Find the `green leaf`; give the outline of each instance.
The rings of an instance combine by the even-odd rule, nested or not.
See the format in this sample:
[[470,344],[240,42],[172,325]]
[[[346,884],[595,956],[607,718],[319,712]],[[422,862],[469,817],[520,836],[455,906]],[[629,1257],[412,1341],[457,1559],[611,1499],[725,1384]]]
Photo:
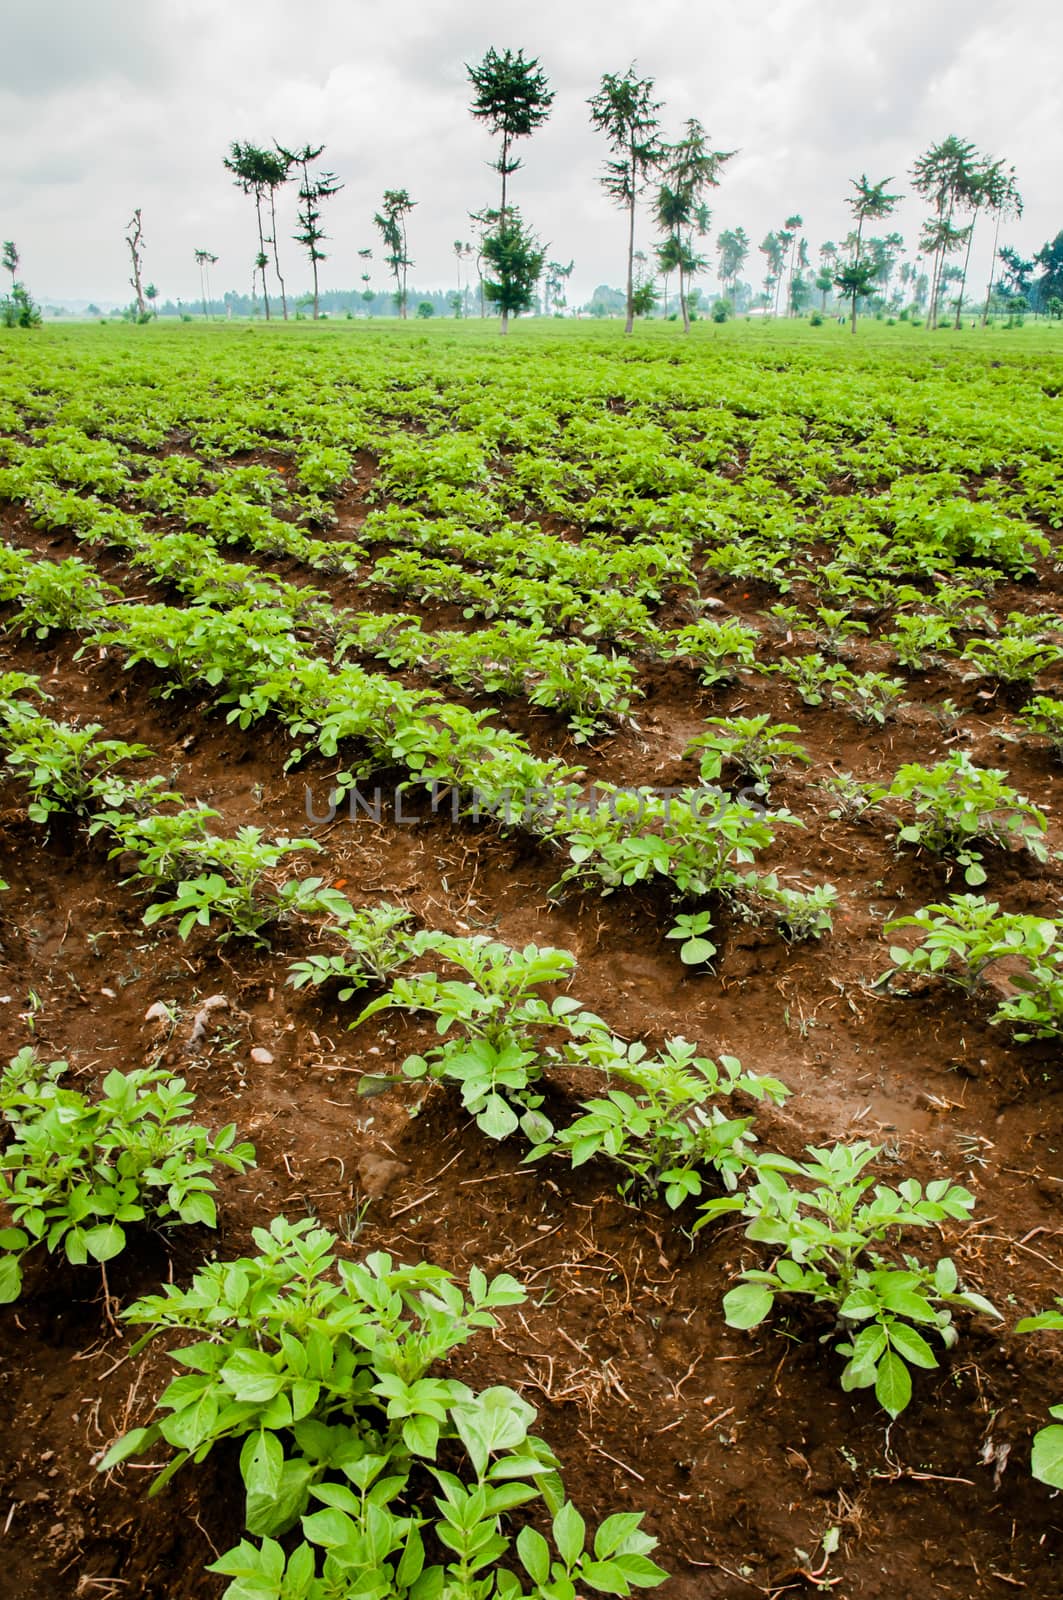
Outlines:
[[1031,1471],[1036,1478],[1054,1488],[1063,1489],[1063,1426],[1051,1425],[1042,1429],[1035,1435],[1031,1456]]
[[882,1358],[878,1366],[875,1387],[876,1396],[880,1404],[891,1416],[896,1417],[905,1409],[911,1398],[912,1388],[910,1375],[903,1361],[890,1350]]
[[695,965],[708,962],[717,954],[717,947],[710,941],[702,937],[698,937],[688,940],[680,946],[680,957],[682,962],[687,965]]
[[586,1561],[580,1569],[580,1579],[598,1591],[608,1594],[626,1596],[630,1591],[630,1587],[622,1568],[616,1563],[598,1561]]
[[476,1122],[483,1132],[493,1139],[502,1140],[515,1131],[519,1124],[519,1120],[515,1112],[501,1096],[493,1093],[489,1096],[484,1108],[476,1117]]
[[436,1455],[440,1431],[440,1424],[435,1418],[422,1414],[408,1417],[403,1425],[402,1434],[404,1444],[411,1453],[434,1460]]
[[126,1243],[124,1231],[118,1224],[112,1223],[102,1224],[85,1231],[83,1237],[86,1250],[96,1260],[102,1263],[114,1258],[122,1252]]
[[273,1496],[279,1487],[284,1465],[284,1452],[280,1441],[275,1434],[262,1430],[248,1436],[241,1451],[240,1468],[245,1485],[249,1493],[256,1492],[265,1496]]
[[555,1544],[566,1566],[571,1569],[583,1554],[586,1534],[586,1526],[584,1520],[572,1502],[566,1501],[552,1520],[552,1530]]
[[19,1259],[12,1255],[0,1257],[0,1304],[10,1304],[17,1300],[21,1294],[22,1278]]
[[934,1369],[938,1364],[937,1359],[930,1345],[916,1330],[901,1322],[890,1324],[889,1331],[890,1343],[907,1363],[926,1369]]
[[97,1471],[105,1473],[122,1462],[150,1447],[160,1437],[157,1425],[133,1429],[115,1441],[98,1464]]
[[264,1352],[248,1349],[236,1350],[220,1369],[219,1376],[238,1401],[260,1404],[273,1399],[285,1386],[285,1376],[277,1372],[269,1355]]
[[198,1224],[212,1228],[217,1227],[217,1211],[215,1202],[209,1193],[197,1192],[184,1197],[178,1209],[178,1214],[183,1222],[190,1225]]
[[352,1539],[356,1532],[355,1525],[345,1513],[332,1508],[328,1508],[319,1512],[312,1513],[303,1518],[302,1526],[305,1534],[313,1542],[327,1548],[342,1546]]
[[550,1573],[550,1550],[547,1540],[533,1528],[525,1526],[517,1536],[516,1545],[518,1554],[525,1569],[534,1583],[541,1587],[547,1583]]
[[277,1536],[286,1532],[293,1526],[307,1506],[310,1486],[314,1476],[314,1467],[302,1457],[284,1462],[275,1490],[247,1489],[245,1520],[248,1531],[258,1536]]
[[627,1540],[636,1535],[645,1540],[648,1536],[639,1534],[643,1514],[639,1512],[613,1513],[604,1520],[595,1533],[593,1547],[596,1558],[604,1560],[614,1554]]
[[731,1327],[738,1329],[750,1329],[760,1324],[771,1312],[774,1302],[774,1293],[761,1283],[745,1283],[726,1293],[723,1302],[726,1323]]

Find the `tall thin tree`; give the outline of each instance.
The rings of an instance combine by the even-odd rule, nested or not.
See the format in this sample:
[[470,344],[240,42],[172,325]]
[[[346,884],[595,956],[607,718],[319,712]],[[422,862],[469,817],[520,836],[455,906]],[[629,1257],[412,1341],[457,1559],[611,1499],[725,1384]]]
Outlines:
[[667,147],[662,160],[663,180],[659,190],[655,209],[657,222],[666,236],[663,259],[660,248],[657,255],[665,272],[673,267],[678,271],[680,306],[685,334],[690,332],[690,319],[687,292],[691,277],[705,266],[704,258],[695,252],[694,237],[707,235],[711,219],[705,200],[707,190],[718,187],[724,166],[738,152],[711,150],[705,129],[698,119],[687,119],[684,136],[675,144]]
[[625,335],[632,334],[635,314],[634,254],[637,201],[653,173],[660,165],[664,152],[660,137],[659,113],[663,102],[653,99],[654,79],[638,77],[633,63],[622,76],[610,73],[603,74],[599,90],[589,101],[592,125],[607,137],[615,158],[609,161],[599,182],[612,200],[628,211],[628,225]]
[[793,296],[793,287],[797,262],[797,257],[799,242],[799,231],[803,225],[803,217],[796,213],[786,218],[785,229],[790,241],[789,264],[788,268],[787,311],[788,315],[794,315]]
[[737,310],[738,284],[738,277],[749,255],[749,240],[745,230],[740,227],[733,230],[723,230],[718,236],[716,247],[719,258],[719,276],[722,283],[729,286],[732,302]]
[[[485,124],[493,135],[501,139],[499,157],[491,165],[501,176],[501,197],[496,231],[504,237],[508,224],[508,178],[523,165],[512,153],[513,142],[529,135],[547,120],[555,96],[537,58],[525,59],[523,50],[498,52],[492,46],[478,65],[465,65],[473,91],[471,116]],[[515,260],[530,237],[521,222],[514,230],[512,238],[491,249],[496,265]],[[494,298],[501,310],[501,333],[508,332],[510,296],[504,292]]]
[[299,229],[292,237],[307,250],[312,269],[313,285],[313,320],[319,318],[319,288],[318,263],[326,259],[326,254],[319,246],[328,237],[322,226],[320,206],[322,201],[331,198],[345,186],[330,171],[311,175],[310,166],[322,156],[325,145],[304,145],[300,150],[290,151],[278,145],[278,151],[289,169],[295,166],[301,175],[298,191],[299,206],[297,214]]
[[1014,166],[1005,170],[999,162],[988,193],[988,203],[995,217],[993,253],[985,303],[981,317],[982,326],[986,325],[990,311],[999,246],[1000,223],[1003,218],[1020,218],[1023,211],[1023,200],[1016,183],[1016,175]]
[[851,257],[847,267],[835,280],[838,286],[851,299],[850,330],[854,335],[856,330],[858,299],[868,291],[865,285],[875,280],[874,262],[865,262],[862,247],[863,231],[866,221],[882,219],[891,214],[903,196],[888,193],[889,177],[874,184],[870,182],[865,172],[858,180],[850,180],[850,185],[855,191],[855,195],[847,197],[846,202],[857,224]]
[[407,316],[407,271],[413,263],[408,254],[407,217],[415,205],[406,190],[385,190],[381,210],[374,215],[374,225],[380,230],[386,253],[385,258],[395,278],[396,283],[395,300],[400,317],[405,320]]
[[270,321],[271,313],[266,273],[268,264],[262,208],[269,185],[270,174],[273,169],[270,153],[248,142],[232,141],[228,157],[223,158],[223,165],[232,173],[236,186],[254,199],[258,240],[258,247],[252,281],[254,295],[254,273],[260,275],[266,320]]
[[933,216],[923,229],[924,246],[932,255],[930,298],[927,327],[932,330],[937,324],[943,272],[946,256],[963,246],[967,236],[964,228],[954,225],[955,211],[966,203],[972,184],[977,181],[980,159],[972,143],[951,134],[938,145],[932,145],[915,163],[912,170],[913,184],[917,192],[932,201],[934,208]]
[[131,255],[133,274],[129,282],[135,291],[138,314],[139,318],[145,318],[147,314],[144,291],[142,284],[142,274],[144,243],[140,207],[134,210],[133,216],[127,228],[126,241]]
[[205,321],[210,315],[208,308],[211,300],[209,278],[209,267],[217,262],[218,256],[203,248],[197,248],[194,252],[194,257],[200,271],[201,287],[201,295],[204,317]]

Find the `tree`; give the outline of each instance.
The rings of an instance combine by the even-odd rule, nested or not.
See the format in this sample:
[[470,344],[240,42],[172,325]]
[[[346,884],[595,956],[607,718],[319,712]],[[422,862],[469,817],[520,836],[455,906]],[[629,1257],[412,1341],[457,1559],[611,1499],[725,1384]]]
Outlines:
[[851,329],[855,332],[856,303],[859,299],[867,297],[873,291],[875,280],[875,271],[874,264],[869,258],[854,258],[835,275],[834,283],[844,297],[850,298],[852,306],[852,316]]
[[890,282],[895,268],[904,248],[904,239],[899,233],[894,232],[882,237],[873,237],[867,241],[867,253],[874,269],[874,279],[881,295],[888,300]]
[[743,228],[732,230],[723,230],[718,237],[716,247],[719,258],[719,276],[722,283],[730,285],[732,303],[737,306],[738,284],[738,276],[746,262],[749,252],[749,240]]
[[[794,314],[795,310],[793,288],[797,260],[799,231],[803,224],[803,217],[799,214],[793,214],[785,220],[785,231],[790,240],[790,247],[787,301],[789,314]],[[802,239],[801,244],[803,248],[807,253],[807,246]]]
[[933,202],[935,215],[924,225],[920,246],[932,254],[930,302],[927,324],[930,329],[937,327],[938,305],[943,281],[942,274],[947,256],[962,247],[968,237],[966,229],[954,226],[955,211],[966,204],[978,179],[980,160],[972,143],[953,135],[928,150],[915,163],[912,170],[913,183],[916,191]]
[[812,291],[812,286],[809,280],[802,271],[798,271],[789,281],[789,310],[791,315],[800,315],[810,299]]
[[758,246],[758,252],[765,256],[766,267],[764,283],[768,309],[772,308],[777,297],[778,286],[785,263],[788,239],[785,233],[770,231]]
[[644,252],[636,252],[635,258],[639,265],[634,287],[633,306],[635,317],[650,317],[658,304],[658,292],[653,276],[647,272],[647,258]]
[[924,223],[919,239],[920,249],[931,256],[933,262],[927,323],[928,328],[936,328],[943,289],[957,270],[948,265],[947,258],[963,248],[969,237],[970,227],[957,226],[946,216],[933,216]]
[[291,164],[279,150],[262,152],[262,167],[266,190],[269,196],[271,220],[271,234],[269,239],[272,249],[274,268],[281,294],[283,320],[288,321],[288,310],[285,285],[280,266],[276,214],[276,193],[288,180]]
[[408,254],[406,219],[415,205],[406,189],[384,191],[382,210],[374,215],[374,223],[381,233],[386,253],[385,259],[394,275],[396,284],[395,299],[399,315],[405,320],[407,315],[407,272],[413,263]]
[[10,273],[12,281],[12,294],[14,290],[17,273],[20,262],[20,255],[14,241],[8,240],[3,242],[2,251],[2,267]]
[[[501,200],[498,215],[496,261],[509,260],[515,263],[521,248],[519,242],[524,236],[523,223],[507,231],[508,178],[523,165],[511,152],[514,140],[528,136],[547,120],[554,95],[536,57],[526,61],[522,50],[498,53],[492,46],[477,66],[465,65],[474,93],[470,110],[474,118],[485,123],[491,133],[502,140],[498,160],[490,164],[501,176]],[[508,292],[493,300],[501,309],[501,333],[508,332]]]
[[635,283],[634,270],[636,209],[639,196],[662,161],[663,149],[659,135],[661,102],[653,98],[654,79],[637,77],[633,62],[624,75],[603,74],[600,89],[589,101],[592,125],[607,137],[614,159],[607,162],[600,183],[613,202],[628,211],[626,336],[632,334],[635,314]]
[[554,260],[546,263],[543,292],[543,316],[551,315],[551,306],[561,309],[566,305],[566,285],[574,269],[574,259],[566,266]]
[[456,257],[458,286],[456,300],[453,304],[455,318],[461,317],[464,298],[462,279],[462,265],[466,247],[459,238],[453,242],[453,250]]
[[417,307],[416,314],[419,319],[426,320],[433,317],[435,313],[434,305],[428,301],[422,300]]
[[483,259],[487,268],[484,285],[485,299],[498,307],[501,314],[501,332],[508,333],[508,318],[530,309],[533,303],[535,286],[543,270],[546,252],[538,240],[525,225],[517,208],[510,207],[507,218],[486,235],[483,242]]
[[310,165],[319,159],[325,147],[322,143],[315,147],[307,145],[296,151],[288,151],[278,145],[278,152],[286,164],[286,170],[297,166],[302,176],[298,191],[299,208],[297,214],[299,229],[292,237],[306,249],[311,263],[313,280],[313,320],[319,318],[319,292],[318,263],[326,259],[326,253],[319,247],[327,237],[321,225],[320,203],[336,194],[344,187],[332,172],[324,172],[311,176]]
[[[235,185],[254,198],[259,247],[255,260],[255,272],[260,273],[266,320],[270,320],[271,315],[266,272],[268,261],[262,213],[262,204],[270,184],[270,178],[274,168],[270,153],[251,144],[235,141],[231,143],[229,155],[223,159],[223,164],[234,176]],[[251,281],[254,287],[254,272]]]
[[1042,271],[1036,285],[1038,302],[1047,310],[1049,300],[1063,299],[1063,231],[1061,231],[1035,255],[1032,265],[1040,266]]
[[826,311],[827,296],[834,286],[834,273],[824,266],[820,269],[815,278],[815,287],[821,294],[821,311]]
[[663,316],[668,317],[668,285],[671,274],[677,270],[683,253],[680,241],[675,236],[668,236],[655,247],[658,269],[663,279]]
[[372,248],[363,248],[358,251],[359,259],[364,263],[362,272],[360,276],[363,284],[362,301],[368,304],[373,300],[374,296],[371,286],[371,272],[369,265],[372,259]]
[[158,313],[155,304],[159,293],[158,289],[154,283],[149,283],[144,290],[145,298],[150,304],[150,315],[157,317]]
[[0,300],[0,323],[7,328],[30,328],[39,326],[41,322],[41,313],[39,308],[32,300],[24,284],[18,281],[13,282],[11,294]]
[[[891,177],[872,185],[865,173],[857,180],[849,180],[856,193],[845,201],[857,223],[856,235],[850,262],[844,272],[835,276],[835,284],[851,298],[851,333],[856,331],[858,299],[869,293],[869,289],[857,287],[866,281],[873,284],[878,274],[875,261],[863,259],[862,239],[865,222],[884,218],[892,213],[903,196],[887,193],[887,186]],[[843,286],[843,277],[848,287]]]
[[[984,207],[994,209],[1004,204],[1011,190],[1017,197],[1013,181],[1015,171],[1012,167],[1010,181],[1002,161],[985,158],[973,162],[958,198],[959,203],[972,213],[971,221],[966,230],[966,250],[956,307],[955,329],[959,331],[974,233],[979,211]],[[999,208],[997,218],[997,231],[999,232]],[[1021,199],[1018,206],[1021,212]]]
[[1023,200],[1016,183],[1014,166],[1006,170],[997,162],[995,174],[991,180],[987,201],[995,216],[994,240],[990,274],[982,316],[982,326],[986,325],[989,314],[992,297],[996,264],[999,256],[999,234],[1002,217],[1019,219],[1023,211]]
[[694,240],[707,234],[712,218],[703,199],[708,189],[718,187],[723,167],[737,152],[711,150],[703,125],[696,119],[688,119],[684,136],[674,145],[665,148],[661,161],[665,176],[658,192],[655,210],[657,222],[665,236],[665,258],[678,271],[680,302],[684,331],[689,333],[690,319],[686,290],[691,276],[705,267],[705,259],[695,252]]
[[194,258],[200,270],[201,286],[201,294],[204,318],[209,317],[208,306],[210,302],[209,273],[209,267],[217,262],[218,256],[205,249],[197,248],[194,252]]
[[128,226],[126,241],[131,255],[133,275],[129,281],[135,292],[138,316],[142,319],[146,319],[147,313],[142,283],[142,267],[144,244],[141,217],[141,209],[137,207]]

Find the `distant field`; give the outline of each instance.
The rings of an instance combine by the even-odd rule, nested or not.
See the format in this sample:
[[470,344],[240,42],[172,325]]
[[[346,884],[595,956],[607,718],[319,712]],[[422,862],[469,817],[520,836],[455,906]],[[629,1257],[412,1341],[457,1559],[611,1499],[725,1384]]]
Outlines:
[[[334,1586],[284,1594],[437,1594],[414,1570],[411,1514],[426,1516],[426,1562],[457,1567],[434,1531],[440,1471],[477,1482],[477,1435],[499,1408],[496,1484],[541,1476],[521,1396],[589,1527],[618,1511],[642,1512],[676,1600],[831,1591],[858,1600],[1059,1593],[1059,1498],[1030,1474],[1031,1445],[1063,1398],[1060,1333],[1016,1329],[1060,1294],[1063,757],[1063,331],[1053,325],[945,331],[831,321],[640,326],[628,341],[615,323],[379,323],[66,326],[0,336],[0,878],[0,1019],[8,1141],[1,1154],[0,1298],[0,1506],[12,1596],[121,1595],[281,1594],[203,1573],[221,1551],[274,1536]],[[288,1302],[284,1341],[237,1271],[223,1292],[247,1296],[239,1339],[219,1313],[200,1337],[243,1340],[238,1363],[168,1398],[182,1419],[109,1474],[95,1468],[122,1431],[151,1423],[182,1337],[159,1337],[141,1354],[118,1310],[260,1248],[274,1217],[328,1229],[330,1253],[516,1279],[466,1345],[439,1332],[461,1320],[395,1280],[425,1337],[423,1369],[366,1299],[348,1388],[315,1368],[350,1335],[321,1311],[319,1345]],[[194,1122],[254,1143],[258,1166],[199,1149],[202,1198],[189,1205],[150,1164],[132,1201],[95,1131],[74,1184],[55,1169],[75,1113],[48,1115],[47,1064],[63,1059],[61,1083],[96,1102],[133,1070],[194,1091]],[[374,1556],[350,1554],[375,1519],[350,1490],[366,1454],[380,1456],[375,1503],[393,1519]],[[145,1482],[179,1449],[205,1454],[144,1505]],[[538,1502],[497,1509],[502,1538],[552,1519]],[[597,1589],[646,1579],[634,1541]],[[503,1559],[528,1585],[535,1565],[528,1534]],[[24,1200],[31,1167],[52,1187],[38,1205]]]

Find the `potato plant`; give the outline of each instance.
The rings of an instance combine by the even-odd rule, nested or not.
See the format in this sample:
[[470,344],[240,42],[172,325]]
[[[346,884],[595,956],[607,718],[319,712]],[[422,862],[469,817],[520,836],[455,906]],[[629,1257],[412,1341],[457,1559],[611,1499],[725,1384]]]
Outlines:
[[55,1254],[61,1248],[70,1263],[83,1266],[89,1259],[104,1264],[124,1251],[129,1226],[139,1223],[216,1226],[213,1171],[220,1166],[239,1173],[255,1163],[253,1146],[236,1142],[235,1124],[212,1133],[188,1119],[196,1100],[184,1080],[159,1067],[107,1073],[98,1100],[61,1084],[69,1065],[64,1061],[40,1062],[31,1048],[24,1048],[9,1063],[0,1080],[0,1112],[11,1134],[0,1153],[0,1201],[11,1214],[11,1226],[0,1228],[0,1302],[11,1302],[21,1295],[23,1258],[39,1249]]

